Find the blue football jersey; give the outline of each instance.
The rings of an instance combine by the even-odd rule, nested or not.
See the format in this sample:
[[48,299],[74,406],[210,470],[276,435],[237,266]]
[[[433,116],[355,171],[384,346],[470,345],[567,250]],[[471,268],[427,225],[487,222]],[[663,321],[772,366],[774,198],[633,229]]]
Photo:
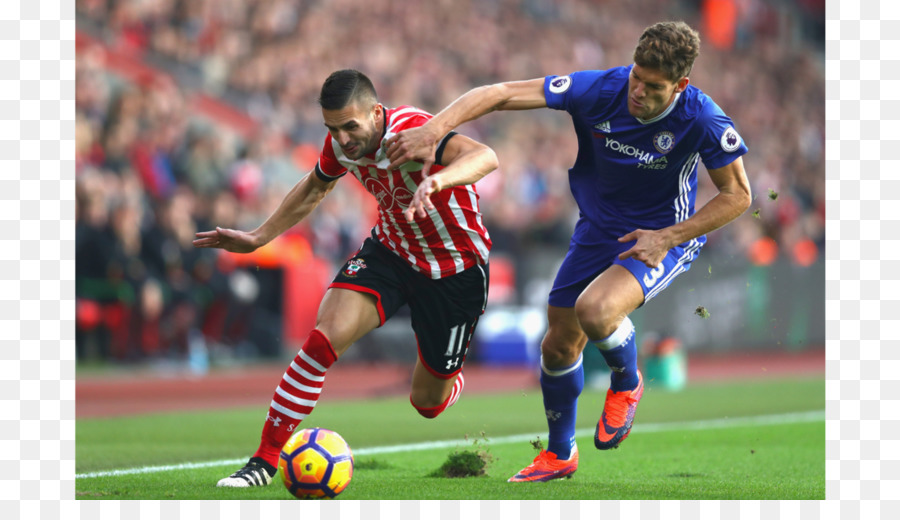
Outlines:
[[[579,244],[594,244],[639,229],[659,229],[681,222],[693,215],[697,189],[697,166],[701,159],[708,170],[723,167],[748,151],[731,121],[709,96],[690,84],[662,114],[650,120],[638,120],[627,110],[628,80],[631,66],[605,70],[579,71],[566,76],[547,76],[543,88],[549,108],[568,111],[572,118],[579,146],[575,163],[569,171],[570,188],[580,210],[580,217],[572,241]],[[701,245],[706,237],[699,237]]]

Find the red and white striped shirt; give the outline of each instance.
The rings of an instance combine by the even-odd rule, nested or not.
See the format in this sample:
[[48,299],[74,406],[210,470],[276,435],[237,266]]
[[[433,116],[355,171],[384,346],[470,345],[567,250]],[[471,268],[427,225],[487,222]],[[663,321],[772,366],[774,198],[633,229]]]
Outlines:
[[[423,162],[409,162],[392,171],[386,170],[390,162],[386,155],[384,141],[402,130],[421,126],[433,116],[412,106],[402,106],[392,109],[385,109],[385,130],[378,150],[357,160],[348,159],[332,136],[327,136],[316,169],[316,174],[325,181],[334,180],[349,172],[353,174],[378,203],[378,219],[372,231],[380,242],[403,259],[413,268],[434,279],[447,277],[479,264],[487,264],[491,241],[487,230],[483,225],[478,203],[478,195],[474,185],[455,186],[430,197],[435,207],[425,218],[416,217],[413,223],[407,222],[404,215],[422,178]],[[443,167],[436,164],[430,169],[432,174],[439,172]]]

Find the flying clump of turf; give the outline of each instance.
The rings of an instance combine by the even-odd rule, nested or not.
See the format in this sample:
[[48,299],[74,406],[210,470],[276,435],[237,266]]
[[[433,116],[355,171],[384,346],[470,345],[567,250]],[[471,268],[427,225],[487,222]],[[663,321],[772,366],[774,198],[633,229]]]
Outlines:
[[[476,439],[473,443],[472,449],[458,449],[451,453],[439,469],[434,470],[429,476],[433,477],[452,478],[459,478],[485,476],[489,467],[495,458],[480,444],[480,440]],[[484,432],[481,432],[482,441],[486,441]]]

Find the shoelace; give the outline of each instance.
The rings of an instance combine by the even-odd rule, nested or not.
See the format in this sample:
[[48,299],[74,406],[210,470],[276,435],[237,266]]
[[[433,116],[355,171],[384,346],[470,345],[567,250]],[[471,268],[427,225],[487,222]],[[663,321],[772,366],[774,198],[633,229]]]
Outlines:
[[541,462],[555,462],[559,459],[552,453],[545,450],[540,452],[537,459],[531,464],[530,463],[529,468],[533,468]]
[[629,405],[628,392],[620,392],[626,394],[621,397],[617,395],[618,393],[608,396],[606,405],[607,409],[607,422],[610,426],[617,427],[624,425]]
[[557,458],[554,454],[549,451],[544,451],[539,455],[541,455],[541,459],[550,462],[557,459]]

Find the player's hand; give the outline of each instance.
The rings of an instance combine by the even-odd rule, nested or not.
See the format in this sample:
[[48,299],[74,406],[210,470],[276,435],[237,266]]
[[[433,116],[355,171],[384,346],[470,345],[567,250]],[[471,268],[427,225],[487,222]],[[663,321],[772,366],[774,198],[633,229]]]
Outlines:
[[628,258],[634,258],[649,267],[654,268],[658,267],[671,247],[663,232],[659,231],[637,229],[617,239],[621,243],[634,241],[635,243],[631,248],[618,255],[619,260],[624,260]]
[[408,222],[413,222],[416,217],[423,218],[427,216],[426,210],[431,211],[435,208],[430,198],[433,194],[440,192],[442,188],[439,178],[439,176],[426,176],[419,185],[408,208],[404,212],[406,218]]
[[248,253],[254,251],[258,248],[257,242],[254,236],[249,233],[237,230],[216,227],[215,230],[209,231],[197,232],[193,242],[194,247],[203,248],[219,248],[230,252],[239,253]]
[[387,156],[390,161],[388,169],[393,170],[410,161],[422,161],[424,165],[422,172],[427,176],[434,162],[436,146],[439,136],[432,135],[429,129],[423,126],[401,131],[386,140],[387,150]]

